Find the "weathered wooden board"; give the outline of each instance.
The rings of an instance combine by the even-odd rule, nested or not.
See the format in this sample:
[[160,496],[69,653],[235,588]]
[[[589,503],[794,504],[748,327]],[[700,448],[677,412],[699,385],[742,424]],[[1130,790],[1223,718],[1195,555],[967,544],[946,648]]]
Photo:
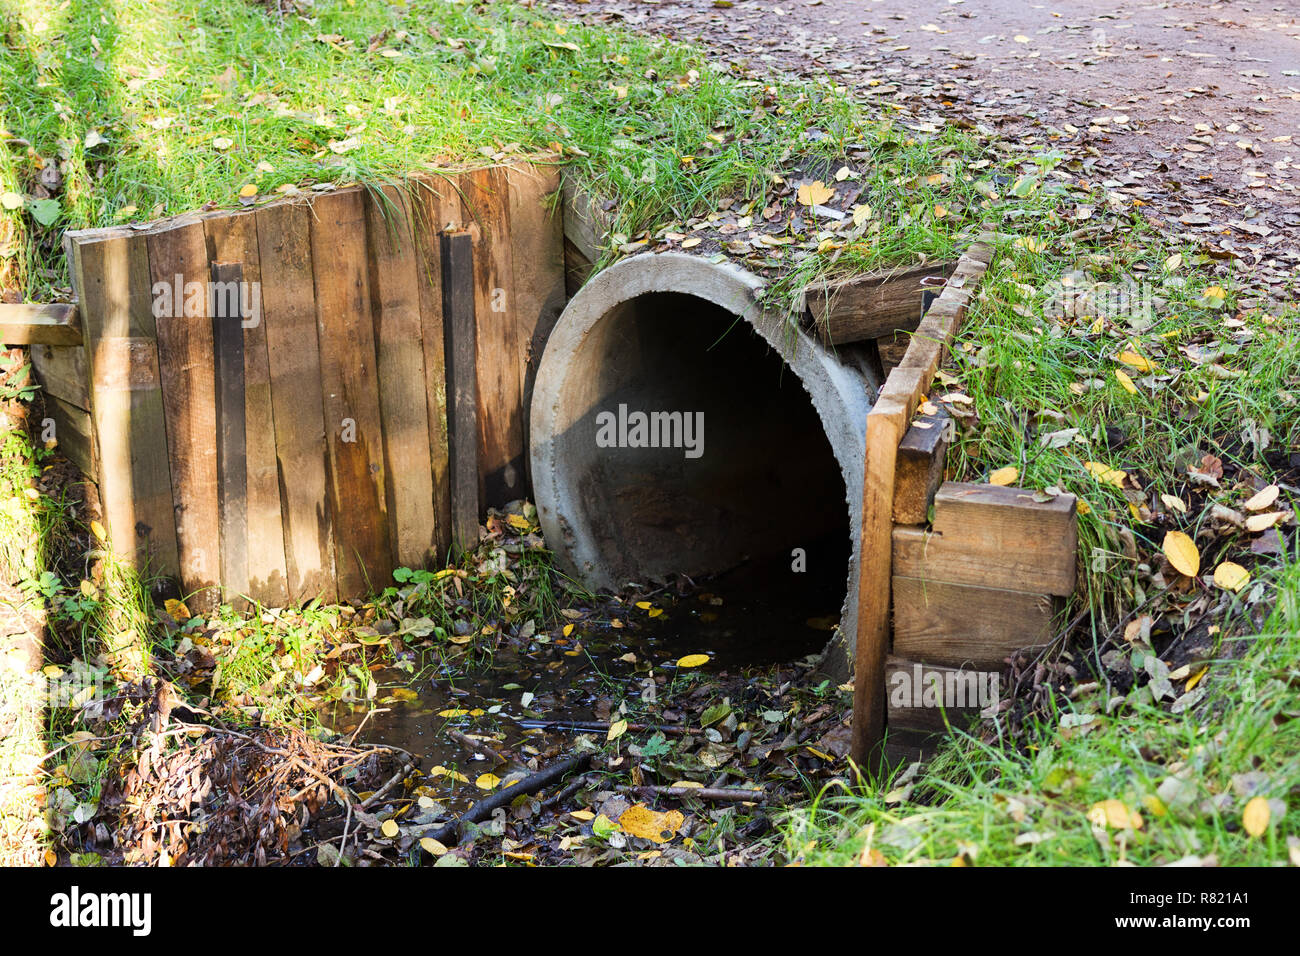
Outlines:
[[75,291],[79,296],[85,329],[87,386],[94,436],[90,451],[99,483],[100,501],[112,548],[125,559],[156,574],[176,574],[179,569],[176,524],[165,418],[165,397],[160,387],[159,356],[154,334],[149,256],[144,238],[114,234],[95,241],[68,240],[65,244]]
[[[246,430],[245,407],[244,342],[237,302],[234,309],[217,304],[211,314],[215,368],[214,398],[215,402],[219,518],[221,530],[221,581],[226,600],[238,608],[244,607],[243,596],[248,593],[249,538],[248,503],[248,469],[245,445]],[[211,276],[215,288],[238,288],[243,278],[239,263],[212,263]]]
[[474,545],[478,538],[479,490],[477,399],[475,298],[474,291],[473,239],[467,232],[443,233],[441,255],[447,386],[451,504],[451,533],[453,550],[459,552]]
[[70,346],[83,344],[83,337],[77,305],[72,304],[0,304],[0,343],[7,345],[37,345]]
[[31,357],[36,376],[46,395],[58,398],[69,404],[85,410],[90,409],[89,377],[86,348],[82,346],[48,346],[39,344],[31,346]]
[[966,664],[985,669],[1002,669],[1005,658],[1019,649],[1044,644],[1053,636],[1054,598],[1046,594],[968,585],[896,574],[893,579],[894,630],[893,650],[901,656],[930,663],[958,666]]
[[[153,282],[172,286],[170,307],[157,317],[158,360],[161,374],[163,406],[166,420],[166,446],[170,465],[180,577],[184,591],[193,596],[195,609],[210,609],[218,599],[216,588],[220,580],[220,532],[218,510],[214,355],[211,322],[207,314],[208,263],[203,224],[191,219],[147,235],[149,270]],[[114,469],[104,452],[106,431],[97,418],[96,424],[101,454],[101,483]],[[188,289],[203,290],[198,296],[190,296]]]
[[909,577],[1064,596],[1072,593],[1076,582],[1077,529],[1074,496],[1063,494],[1045,502],[1036,502],[1033,490],[946,482],[935,495],[935,518],[932,531],[898,527],[893,532],[894,574]]
[[250,212],[210,217],[204,220],[211,262],[239,264],[243,284],[238,305],[241,314],[245,432],[247,593],[272,606],[282,606],[287,599],[287,574],[281,500],[266,324],[261,299],[266,283],[262,280],[256,215]]
[[949,727],[962,729],[975,719],[984,707],[996,705],[1001,695],[1001,674],[999,668],[977,670],[969,668],[937,666],[892,655],[886,661],[885,675],[888,698],[888,723],[891,737],[899,730],[912,730],[939,733],[947,732]]
[[423,568],[438,545],[438,527],[435,513],[434,478],[431,463],[424,338],[419,285],[420,274],[411,216],[404,193],[391,185],[366,198],[369,274],[383,432],[386,491],[392,532],[393,560],[397,566]]
[[392,570],[392,549],[385,491],[382,426],[377,378],[377,364],[366,252],[366,212],[361,190],[349,188],[315,198],[311,234],[323,402],[330,467],[330,503],[334,520],[335,570],[339,593],[348,596],[361,595],[387,584]]
[[520,363],[524,459],[527,467],[528,426],[534,380],[544,347],[566,303],[563,231],[557,193],[561,187],[558,166],[529,166],[506,169],[509,192],[509,215],[513,290],[510,311],[516,320],[519,346],[525,350]]
[[511,308],[513,269],[510,241],[509,200],[505,168],[494,167],[465,173],[460,180],[466,206],[466,225],[474,239],[475,307],[477,330],[478,423],[479,431],[480,507],[503,504],[524,495],[526,478],[522,394],[522,356],[518,312]]
[[893,511],[893,519],[896,524],[911,525],[924,524],[928,519],[928,509],[943,478],[952,417],[939,407],[933,414],[923,414],[913,420],[899,445],[897,456]]
[[833,345],[892,336],[896,331],[912,332],[921,321],[923,293],[940,285],[955,270],[956,262],[937,262],[924,265],[811,284],[805,291],[805,300],[811,321],[823,342]]
[[415,177],[406,198],[417,240],[417,274],[425,383],[425,400],[427,413],[434,521],[433,547],[437,561],[446,561],[452,541],[452,498],[449,449],[448,372],[445,356],[446,343],[441,232],[453,221],[458,229],[463,216],[460,196],[454,183],[443,177]]
[[57,451],[81,470],[90,481],[97,481],[98,466],[95,459],[93,425],[88,411],[48,394],[45,399],[45,413],[54,423]]
[[320,597],[328,602],[336,598],[333,520],[328,498],[327,459],[310,231],[311,210],[304,204],[280,204],[265,207],[256,213],[260,271],[263,280],[261,305],[268,351],[268,369],[274,424],[277,484],[280,492],[288,599],[299,604]]

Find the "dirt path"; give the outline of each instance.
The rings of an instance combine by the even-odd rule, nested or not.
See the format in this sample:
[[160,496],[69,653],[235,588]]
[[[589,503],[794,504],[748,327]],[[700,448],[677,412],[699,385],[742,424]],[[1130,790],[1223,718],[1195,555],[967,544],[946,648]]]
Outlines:
[[905,106],[904,116],[920,122],[969,122],[1030,144],[1047,145],[1080,160],[1079,178],[1104,184],[1120,202],[1137,202],[1142,211],[1217,255],[1236,257],[1276,285],[1294,277],[1300,258],[1300,12],[1289,4],[1182,0],[1146,3],[1081,0],[1052,6],[1021,0],[594,0],[553,0],[550,6],[565,13],[704,43],[727,60],[753,69],[829,75],[870,99]]

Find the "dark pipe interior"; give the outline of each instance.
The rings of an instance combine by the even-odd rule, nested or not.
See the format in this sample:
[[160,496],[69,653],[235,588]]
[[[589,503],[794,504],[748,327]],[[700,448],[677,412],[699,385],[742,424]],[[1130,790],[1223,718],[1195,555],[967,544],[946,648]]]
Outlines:
[[[594,327],[583,347],[581,373],[570,378],[573,404],[588,410],[561,439],[558,459],[575,469],[593,534],[619,581],[645,583],[679,571],[697,579],[746,565],[789,585],[793,602],[803,589],[824,589],[828,578],[842,601],[849,555],[849,525],[843,478],[807,392],[781,359],[746,322],[704,300],[680,293],[655,293],[622,303]],[[688,459],[682,448],[597,447],[598,414],[618,411],[620,403],[631,411],[703,412],[703,455]],[[791,570],[793,548],[806,550],[807,573],[797,574]]]

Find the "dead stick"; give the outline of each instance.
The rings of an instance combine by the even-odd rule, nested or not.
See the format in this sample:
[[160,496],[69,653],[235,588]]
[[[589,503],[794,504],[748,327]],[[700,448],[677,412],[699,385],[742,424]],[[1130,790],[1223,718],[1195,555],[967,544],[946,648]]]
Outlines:
[[726,788],[700,788],[665,786],[644,786],[631,788],[640,793],[679,798],[691,796],[701,799],[722,802],[744,802],[767,803],[770,795],[763,791]]
[[[539,729],[564,730],[582,733],[607,733],[611,725],[595,721],[553,721],[530,719],[518,719],[516,724],[524,729]],[[636,732],[659,732],[669,735],[679,735],[702,734],[702,730],[686,727],[659,724],[629,723],[626,730]]]
[[465,814],[435,830],[423,835],[447,846],[455,846],[462,839],[464,824],[478,822],[490,816],[496,809],[509,805],[517,796],[534,793],[561,779],[568,774],[585,768],[591,759],[592,753],[584,753],[556,763],[507,787],[503,787],[493,794],[472,806]]
[[405,779],[415,767],[406,763],[399,772],[394,775],[369,797],[364,800],[359,806],[364,810],[383,798],[392,788]]
[[508,762],[502,754],[483,742],[452,728],[447,729],[448,736],[472,752],[482,753],[490,758],[496,764]]

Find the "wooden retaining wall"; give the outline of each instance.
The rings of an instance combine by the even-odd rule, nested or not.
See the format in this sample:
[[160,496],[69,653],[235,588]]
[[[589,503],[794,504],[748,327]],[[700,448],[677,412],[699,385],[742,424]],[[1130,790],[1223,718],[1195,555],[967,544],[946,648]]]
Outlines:
[[[527,481],[526,416],[536,361],[565,300],[557,169],[538,162],[419,177],[377,191],[351,187],[249,209],[178,218],[143,227],[69,232],[65,245],[84,330],[83,346],[36,345],[32,351],[64,452],[97,481],[112,548],[137,564],[177,578],[202,608],[216,600],[219,581],[232,599],[244,594],[269,604],[355,598],[387,582],[391,569],[443,559],[453,541],[453,496],[477,520],[483,508],[524,496]],[[212,319],[207,302],[186,296],[187,285],[212,281],[246,283],[260,290],[260,315]],[[159,295],[180,288],[182,302],[156,314]],[[471,318],[453,329],[448,310]]]

